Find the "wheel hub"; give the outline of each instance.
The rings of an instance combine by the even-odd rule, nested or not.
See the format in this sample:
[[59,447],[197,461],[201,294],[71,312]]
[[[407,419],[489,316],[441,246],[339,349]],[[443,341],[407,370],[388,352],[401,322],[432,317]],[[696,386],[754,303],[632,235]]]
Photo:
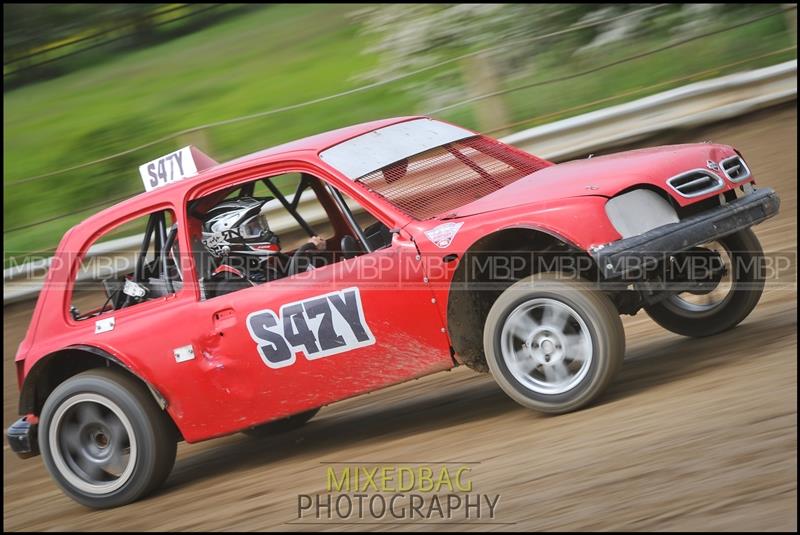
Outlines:
[[528,338],[526,345],[529,356],[537,365],[553,365],[563,360],[564,356],[563,348],[564,344],[559,335],[546,328],[533,332]]
[[101,424],[97,423],[93,423],[86,426],[80,434],[82,447],[82,453],[90,460],[97,462],[105,460],[111,455],[113,448],[112,438],[109,431]]
[[570,390],[580,383],[589,371],[592,359],[592,345],[588,327],[580,315],[568,305],[554,299],[541,297],[520,303],[508,316],[500,336],[503,358],[509,370],[522,386],[540,394],[560,394]]
[[105,448],[107,447],[109,443],[109,439],[108,438],[104,433],[101,432],[96,434],[94,438],[96,445],[100,448]]

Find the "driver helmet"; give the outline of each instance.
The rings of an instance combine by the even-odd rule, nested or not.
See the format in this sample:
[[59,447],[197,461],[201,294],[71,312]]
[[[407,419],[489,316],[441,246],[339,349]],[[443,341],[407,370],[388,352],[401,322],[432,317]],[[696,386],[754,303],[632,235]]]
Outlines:
[[273,254],[280,251],[279,238],[270,230],[265,210],[265,205],[272,197],[260,198],[241,197],[225,200],[215,206],[208,211],[203,222],[203,245],[216,257],[238,254],[263,256]]

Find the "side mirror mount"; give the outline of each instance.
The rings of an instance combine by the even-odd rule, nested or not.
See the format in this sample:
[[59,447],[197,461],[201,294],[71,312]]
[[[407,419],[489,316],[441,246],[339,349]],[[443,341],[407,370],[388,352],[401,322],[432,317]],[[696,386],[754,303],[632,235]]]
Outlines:
[[413,241],[412,236],[408,232],[404,232],[400,227],[395,227],[389,230],[393,242],[399,239],[407,241]]

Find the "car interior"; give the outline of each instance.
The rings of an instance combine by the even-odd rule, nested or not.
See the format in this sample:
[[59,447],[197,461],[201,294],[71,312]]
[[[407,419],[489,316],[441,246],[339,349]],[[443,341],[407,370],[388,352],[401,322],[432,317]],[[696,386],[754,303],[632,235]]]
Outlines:
[[[336,189],[310,174],[293,173],[278,176],[261,178],[220,191],[190,202],[188,206],[191,253],[194,257],[202,299],[214,297],[214,292],[208,290],[215,273],[225,260],[212,256],[202,243],[202,222],[207,212],[221,201],[242,197],[263,198],[272,203],[269,218],[284,247],[276,257],[279,261],[264,282],[297,274],[384,248],[391,244],[392,234],[389,228]],[[161,211],[149,214],[141,243],[135,255],[133,271],[104,278],[102,284],[105,300],[101,305],[83,313],[78,310],[74,297],[70,312],[74,320],[83,320],[177,292],[183,286],[178,239],[178,228],[170,211]],[[324,249],[320,250],[307,240],[314,235],[324,239]]]
[[[257,199],[268,199],[270,227],[280,238],[282,248],[270,261],[266,281],[296,275],[310,269],[318,268],[389,246],[393,237],[388,227],[338,191],[314,176],[306,173],[289,173],[283,175],[261,178],[218,192],[191,202],[188,211],[191,221],[192,248],[203,298],[215,297],[214,291],[207,291],[221,263],[227,261],[210,255],[200,240],[200,225],[209,210],[223,200],[247,197]],[[318,248],[308,240],[316,235],[324,240],[324,247]]]
[[[93,285],[78,278],[73,289],[73,302],[70,308],[72,318],[79,321],[95,317],[112,310],[118,310],[151,299],[165,296],[180,291],[183,281],[179,260],[180,256],[177,234],[178,228],[176,223],[170,225],[169,220],[173,218],[171,212],[161,211],[148,215],[142,241],[136,251],[127,251],[118,254],[119,258],[112,260],[124,260],[123,265],[129,265],[128,259],[132,258],[134,270],[123,274],[117,274],[101,279],[105,300],[101,306],[92,308],[87,312],[81,314],[75,302],[76,294],[80,294],[87,287],[91,290]],[[86,259],[88,264],[82,264],[83,269],[91,269],[91,259]]]

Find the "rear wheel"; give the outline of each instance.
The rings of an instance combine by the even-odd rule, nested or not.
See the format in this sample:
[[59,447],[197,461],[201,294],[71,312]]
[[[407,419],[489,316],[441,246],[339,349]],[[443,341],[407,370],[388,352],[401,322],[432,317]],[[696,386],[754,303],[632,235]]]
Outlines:
[[176,452],[176,435],[167,415],[157,406],[145,386],[126,374],[110,369],[95,369],[73,376],[57,387],[47,399],[41,413],[38,438],[45,466],[65,493],[83,505],[94,508],[105,508],[123,505],[134,501],[155,489],[166,479],[174,463]]
[[531,276],[512,285],[503,292],[491,308],[484,327],[484,348],[490,370],[494,378],[508,395],[524,406],[548,413],[563,413],[578,409],[592,401],[607,387],[619,368],[624,357],[625,337],[619,314],[608,297],[583,280],[561,280],[558,274],[545,273]]
[[273,435],[293,430],[301,427],[311,419],[319,412],[320,408],[316,408],[308,411],[297,414],[281,419],[247,429],[241,432],[247,435],[256,438],[266,438]]
[[645,308],[648,315],[657,323],[666,329],[681,335],[693,337],[702,337],[717,334],[732,328],[744,320],[758,303],[764,287],[763,251],[757,238],[751,229],[745,229],[703,246],[703,249],[715,254],[724,266],[724,273],[712,286],[674,294],[660,302]]

